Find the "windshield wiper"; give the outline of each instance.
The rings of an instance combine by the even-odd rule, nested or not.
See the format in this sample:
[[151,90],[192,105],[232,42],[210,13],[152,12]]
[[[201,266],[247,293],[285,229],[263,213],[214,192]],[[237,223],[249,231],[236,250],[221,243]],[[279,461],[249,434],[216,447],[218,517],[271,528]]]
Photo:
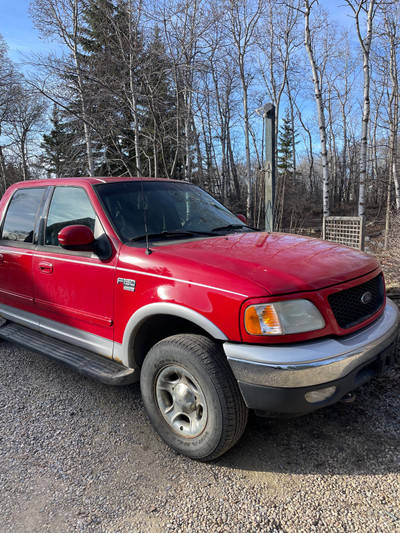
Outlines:
[[[182,231],[176,230],[178,231],[165,231],[158,233],[151,233],[147,234],[147,239],[164,238],[170,238],[191,237],[197,235],[211,236],[215,237],[215,233],[212,232],[215,230],[209,231],[200,231],[192,230]],[[133,242],[142,240],[146,240],[146,234],[144,234],[139,236],[131,238],[130,241]]]
[[215,236],[213,232],[215,230],[207,231],[203,231],[189,230],[192,234],[197,235]]
[[143,240],[146,240],[146,238],[152,239],[157,238],[184,237],[188,237],[192,236],[195,232],[189,231],[162,231],[164,232],[144,234],[133,238],[129,240],[132,242]]
[[229,224],[227,225],[215,228],[212,229],[212,232],[216,232],[226,230],[244,229],[248,230],[257,231],[257,229],[246,225],[240,224]]

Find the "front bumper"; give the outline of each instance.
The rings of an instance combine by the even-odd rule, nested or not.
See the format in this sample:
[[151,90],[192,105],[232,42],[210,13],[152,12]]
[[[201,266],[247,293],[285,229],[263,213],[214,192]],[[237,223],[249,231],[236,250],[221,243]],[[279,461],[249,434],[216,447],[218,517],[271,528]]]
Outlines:
[[[224,343],[224,350],[247,406],[267,415],[294,415],[306,413],[336,402],[346,394],[393,366],[399,330],[400,316],[397,306],[387,298],[385,310],[377,320],[359,331],[343,337],[319,339],[295,344],[265,346],[244,344]],[[323,396],[323,389],[328,389],[329,395],[320,401],[314,399],[319,397],[313,391],[321,391]]]

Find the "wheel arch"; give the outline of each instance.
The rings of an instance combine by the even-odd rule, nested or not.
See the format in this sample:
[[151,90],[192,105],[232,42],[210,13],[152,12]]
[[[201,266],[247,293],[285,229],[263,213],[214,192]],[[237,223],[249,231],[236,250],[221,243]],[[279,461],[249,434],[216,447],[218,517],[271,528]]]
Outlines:
[[122,343],[116,351],[115,358],[120,360],[132,368],[139,368],[148,352],[156,343],[165,338],[180,333],[195,333],[204,335],[218,341],[227,341],[228,337],[211,321],[196,311],[177,304],[161,302],[146,305],[135,312],[131,317],[126,326]]

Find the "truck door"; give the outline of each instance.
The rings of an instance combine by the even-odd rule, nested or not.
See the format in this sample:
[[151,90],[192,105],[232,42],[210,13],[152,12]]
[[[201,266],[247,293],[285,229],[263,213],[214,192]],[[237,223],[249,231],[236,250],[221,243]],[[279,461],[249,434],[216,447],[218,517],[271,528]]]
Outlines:
[[105,260],[90,251],[69,251],[62,248],[58,241],[58,233],[62,228],[72,225],[86,225],[92,229],[96,238],[102,235],[104,231],[84,188],[75,186],[61,186],[55,188],[49,204],[47,219],[43,225],[42,236],[33,258],[34,304],[42,330],[50,329],[57,332],[56,336],[80,346],[110,357],[112,353],[113,327],[113,293],[115,269],[115,253]]
[[36,187],[34,188],[22,188],[15,191],[11,199],[1,226],[0,245],[0,308],[3,316],[7,317],[8,312],[12,314],[14,318],[30,322],[35,317],[25,314],[34,312],[33,302],[32,261],[35,245],[35,230],[40,206],[43,203],[46,187]]

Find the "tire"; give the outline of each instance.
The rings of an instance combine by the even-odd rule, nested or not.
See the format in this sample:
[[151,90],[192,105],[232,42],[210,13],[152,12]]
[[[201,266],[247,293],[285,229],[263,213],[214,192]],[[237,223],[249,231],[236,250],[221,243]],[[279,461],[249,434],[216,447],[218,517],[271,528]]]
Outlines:
[[161,438],[176,452],[200,461],[209,461],[218,457],[234,446],[241,436],[246,426],[248,412],[234,377],[221,347],[210,339],[200,335],[184,334],[166,338],[155,345],[149,352],[144,361],[141,371],[141,392],[147,415]]

